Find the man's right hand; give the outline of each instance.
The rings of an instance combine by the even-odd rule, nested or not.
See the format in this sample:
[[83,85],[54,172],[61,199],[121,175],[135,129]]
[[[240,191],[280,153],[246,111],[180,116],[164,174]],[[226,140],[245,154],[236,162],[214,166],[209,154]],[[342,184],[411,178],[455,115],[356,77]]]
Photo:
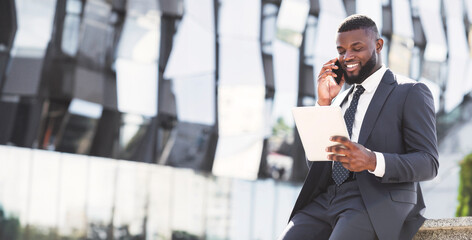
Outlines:
[[334,97],[336,97],[340,91],[345,82],[344,75],[339,85],[335,82],[334,77],[338,76],[331,70],[339,68],[335,64],[337,58],[331,60],[324,64],[318,76],[318,104],[321,106],[329,106]]

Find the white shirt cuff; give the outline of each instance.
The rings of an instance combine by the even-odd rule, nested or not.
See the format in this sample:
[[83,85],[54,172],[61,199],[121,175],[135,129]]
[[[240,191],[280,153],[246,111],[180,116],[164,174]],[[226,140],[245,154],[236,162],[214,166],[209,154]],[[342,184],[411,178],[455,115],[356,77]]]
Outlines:
[[383,154],[373,151],[375,153],[376,157],[376,167],[374,171],[368,171],[378,177],[383,177],[385,173],[385,159]]

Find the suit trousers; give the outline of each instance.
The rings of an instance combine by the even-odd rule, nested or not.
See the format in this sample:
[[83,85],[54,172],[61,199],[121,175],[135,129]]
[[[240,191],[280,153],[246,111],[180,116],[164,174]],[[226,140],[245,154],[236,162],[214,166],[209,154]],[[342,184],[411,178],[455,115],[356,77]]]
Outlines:
[[357,181],[353,180],[337,186],[333,184],[328,187],[326,192],[320,194],[310,203],[305,207],[297,212],[291,220],[278,240],[297,240],[301,239],[305,240],[312,239],[346,240],[359,239],[367,240],[372,239],[377,239],[374,229],[367,212],[358,187]]

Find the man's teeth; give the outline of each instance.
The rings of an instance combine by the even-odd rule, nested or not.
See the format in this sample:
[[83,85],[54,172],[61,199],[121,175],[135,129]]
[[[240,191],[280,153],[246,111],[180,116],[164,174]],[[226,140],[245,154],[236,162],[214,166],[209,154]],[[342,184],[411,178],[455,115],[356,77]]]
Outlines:
[[359,64],[351,64],[349,65],[345,65],[349,68],[352,68],[357,66]]

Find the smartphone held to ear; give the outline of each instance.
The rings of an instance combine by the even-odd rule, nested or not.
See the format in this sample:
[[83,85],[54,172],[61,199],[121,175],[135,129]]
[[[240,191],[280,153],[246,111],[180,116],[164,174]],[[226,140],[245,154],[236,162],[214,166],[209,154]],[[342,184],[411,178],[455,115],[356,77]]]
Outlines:
[[344,72],[339,61],[340,60],[336,60],[335,65],[339,67],[336,69],[332,69],[332,71],[338,76],[334,78],[337,84],[339,85],[342,79],[343,73]]

